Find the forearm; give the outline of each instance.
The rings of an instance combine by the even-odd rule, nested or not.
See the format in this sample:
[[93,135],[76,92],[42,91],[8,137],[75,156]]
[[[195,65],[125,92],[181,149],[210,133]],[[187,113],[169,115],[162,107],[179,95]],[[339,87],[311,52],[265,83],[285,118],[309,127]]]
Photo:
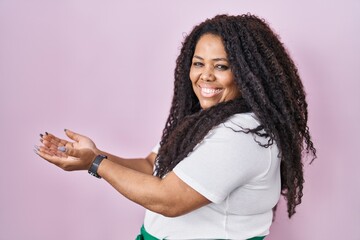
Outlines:
[[153,163],[150,158],[154,158],[151,153],[148,157],[144,158],[130,158],[132,159],[126,158],[122,158],[104,151],[99,150],[95,153],[107,156],[108,160],[117,164],[119,164],[127,168],[129,168],[143,173],[152,175],[154,166]]
[[130,200],[152,211],[168,217],[174,217],[182,215],[196,209],[211,202],[186,184],[172,172],[168,173],[165,178],[161,178],[137,171],[134,170],[108,160],[109,159],[104,159],[98,169],[98,174],[116,189],[117,191]]
[[[167,205],[165,199],[162,195],[165,192],[161,190],[162,186],[162,181],[160,178],[140,172],[135,169],[125,167],[123,164],[118,164],[110,160],[104,159],[100,165],[98,169],[98,174],[111,185],[120,193],[127,198],[132,201],[152,211],[157,212],[161,214],[166,214],[166,207]],[[124,162],[121,159],[120,162]]]

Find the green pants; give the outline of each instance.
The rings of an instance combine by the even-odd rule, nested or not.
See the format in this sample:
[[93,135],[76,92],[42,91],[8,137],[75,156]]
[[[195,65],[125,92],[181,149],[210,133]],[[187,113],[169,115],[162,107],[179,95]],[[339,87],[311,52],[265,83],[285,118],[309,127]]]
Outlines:
[[[161,240],[151,235],[147,232],[146,231],[144,227],[144,224],[141,228],[141,232],[140,235],[137,236],[135,240]],[[266,237],[264,236],[260,237],[254,237],[247,240],[262,240]]]

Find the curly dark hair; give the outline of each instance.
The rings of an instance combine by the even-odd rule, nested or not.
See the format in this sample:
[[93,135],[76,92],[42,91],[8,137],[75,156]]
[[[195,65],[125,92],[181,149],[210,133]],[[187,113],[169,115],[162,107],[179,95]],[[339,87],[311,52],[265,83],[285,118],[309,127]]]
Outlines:
[[[269,141],[262,147],[268,147],[276,142],[281,159],[281,193],[287,201],[289,219],[296,212],[295,207],[302,202],[304,180],[302,159],[304,154],[311,153],[313,157],[311,163],[316,157],[316,150],[311,139],[307,124],[308,114],[304,88],[295,65],[278,37],[264,20],[250,14],[245,14],[239,16],[219,15],[205,21],[195,27],[183,42],[180,54],[176,60],[174,92],[171,108],[163,133],[156,161],[155,175],[162,178],[190,153],[212,128],[220,124],[236,113],[253,112],[261,123],[259,127],[247,130],[246,132],[264,136],[264,130]],[[235,81],[241,93],[241,97],[234,100],[220,103],[207,109],[201,109],[199,102],[193,90],[189,74],[195,47],[200,37],[205,34],[211,34],[221,37]]]

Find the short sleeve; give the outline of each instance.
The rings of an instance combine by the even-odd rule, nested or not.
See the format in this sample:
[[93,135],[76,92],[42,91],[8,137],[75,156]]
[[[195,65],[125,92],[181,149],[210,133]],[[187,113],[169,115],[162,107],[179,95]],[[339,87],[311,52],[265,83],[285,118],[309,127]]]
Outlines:
[[[268,168],[271,157],[268,149],[260,146],[255,140],[253,134],[247,134],[238,130],[245,128],[241,124],[249,126],[248,121],[255,121],[247,116],[245,118],[237,116],[211,130],[201,143],[198,144],[192,152],[173,169],[174,173],[183,181],[212,202],[219,203],[225,199],[234,189],[244,186],[250,181],[265,172]],[[254,124],[251,124],[254,128]]]

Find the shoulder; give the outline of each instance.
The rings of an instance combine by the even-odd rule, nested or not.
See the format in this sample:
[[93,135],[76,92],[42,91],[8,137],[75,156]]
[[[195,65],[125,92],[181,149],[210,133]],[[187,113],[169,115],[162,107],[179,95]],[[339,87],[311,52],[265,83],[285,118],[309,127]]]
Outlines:
[[243,113],[235,114],[228,119],[222,124],[223,126],[239,128],[246,129],[250,129],[258,127],[260,124],[260,123],[257,119],[255,114],[251,112],[247,113]]
[[236,132],[243,131],[244,131],[258,127],[260,124],[254,113],[250,112],[248,113],[243,113],[235,114],[229,118],[224,122],[220,124],[213,129],[214,131],[218,131],[222,129],[226,129],[231,130]]
[[[264,136],[260,136],[256,134],[250,133],[247,131],[258,127],[261,125],[255,114],[251,112],[248,113],[242,113],[233,115],[224,122],[218,125],[211,130],[209,132],[205,139],[219,138],[226,139],[233,144],[237,143],[236,139],[242,142],[246,141],[251,144],[255,144],[257,145],[260,143],[264,144],[269,140]],[[264,130],[260,130],[261,133],[265,133]]]
[[240,135],[252,135],[250,134],[246,134],[247,130],[255,128],[259,126],[260,124],[256,117],[254,113],[242,113],[238,114],[233,115],[222,123],[212,128],[209,132],[205,138],[206,139],[216,137],[233,137],[235,136],[239,138],[239,133],[243,133],[241,134]]

